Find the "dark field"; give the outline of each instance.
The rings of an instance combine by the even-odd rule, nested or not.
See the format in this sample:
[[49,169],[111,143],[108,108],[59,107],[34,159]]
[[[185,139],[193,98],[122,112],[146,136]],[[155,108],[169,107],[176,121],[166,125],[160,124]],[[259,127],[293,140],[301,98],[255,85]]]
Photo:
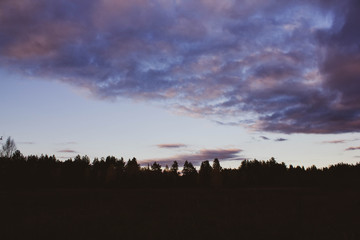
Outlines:
[[360,239],[360,190],[345,190],[311,189],[224,189],[220,190],[206,189],[107,189],[96,190],[92,189],[68,190],[22,190],[4,191],[0,192],[1,214],[1,234],[0,239]]

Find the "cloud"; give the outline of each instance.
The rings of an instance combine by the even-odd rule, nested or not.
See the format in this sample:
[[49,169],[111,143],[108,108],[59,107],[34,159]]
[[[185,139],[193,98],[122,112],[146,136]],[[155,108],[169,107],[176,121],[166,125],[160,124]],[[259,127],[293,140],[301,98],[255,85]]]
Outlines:
[[208,118],[223,125],[244,126],[257,130],[284,133],[333,133],[356,132],[360,131],[360,84],[359,80],[360,30],[357,26],[360,20],[360,7],[357,0],[333,1],[318,0],[290,1],[210,1],[198,0],[190,1],[136,0],[132,1],[98,0],[61,1],[51,0],[21,0],[17,1],[3,0],[0,4],[0,9],[5,9],[0,16],[0,64],[2,68],[32,77],[61,81],[80,88],[85,88],[100,99],[115,98],[129,98],[146,101],[161,101],[172,109],[192,116]]
[[239,122],[224,122],[215,120],[214,122],[219,125],[228,126],[239,126],[242,124]]
[[266,140],[271,140],[267,137],[265,136],[260,136],[261,139]]
[[348,141],[346,140],[333,140],[329,141],[324,141],[321,143],[326,143],[335,144],[344,143]]
[[181,166],[186,161],[192,162],[194,165],[198,165],[203,161],[208,160],[212,161],[213,159],[217,158],[222,161],[239,160],[240,158],[238,154],[242,152],[242,150],[240,149],[203,149],[199,151],[191,154],[182,154],[173,156],[168,158],[158,159],[150,159],[139,161],[143,164],[155,162],[155,161],[163,165],[168,164],[166,165],[170,165],[175,161],[177,161]]
[[77,153],[77,151],[69,149],[65,149],[61,150],[57,151],[57,152],[64,153]]
[[[278,142],[286,141],[289,139],[281,138],[276,138],[278,139],[274,139],[273,141]],[[271,140],[271,139],[265,136],[260,136],[261,139],[266,140]]]
[[169,149],[176,148],[180,148],[188,146],[184,144],[158,144],[157,147],[162,148],[171,148]]
[[22,142],[17,142],[17,144],[31,145],[35,144],[35,142],[28,141],[24,141]]
[[343,143],[356,141],[360,140],[357,138],[353,138],[355,139],[341,139],[337,140],[323,141],[322,143],[338,144]]
[[344,150],[347,151],[360,150],[360,146],[358,147],[350,147]]
[[59,143],[62,145],[73,145],[78,143],[74,141],[68,141],[70,142],[65,142]]

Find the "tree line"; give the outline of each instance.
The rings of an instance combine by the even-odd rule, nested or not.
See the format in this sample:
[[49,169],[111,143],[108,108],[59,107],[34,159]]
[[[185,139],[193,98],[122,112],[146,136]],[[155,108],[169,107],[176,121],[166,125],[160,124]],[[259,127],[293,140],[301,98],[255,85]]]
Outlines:
[[0,156],[0,187],[7,187],[216,187],[300,187],[323,186],[333,187],[338,186],[345,187],[360,186],[360,164],[352,165],[342,163],[319,169],[314,166],[308,168],[287,166],[283,163],[276,162],[274,158],[266,161],[250,160],[243,160],[240,166],[236,169],[222,168],[218,159],[214,159],[212,163],[203,160],[198,171],[191,162],[185,161],[181,170],[176,160],[170,167],[162,167],[159,163],[155,162],[145,167],[141,167],[136,158],[130,159],[126,162],[113,156],[109,156],[100,160],[96,158],[91,164],[89,157],[79,155],[72,159],[60,161],[54,156],[43,155],[39,156],[32,155],[24,157],[18,149],[12,156]]
[[202,162],[198,171],[191,162],[185,161],[181,169],[176,160],[169,166],[162,167],[159,163],[155,162],[142,168],[135,157],[126,161],[122,158],[111,156],[100,159],[96,158],[91,162],[88,156],[82,156],[78,155],[73,159],[61,161],[54,156],[43,155],[39,156],[33,155],[25,156],[17,149],[11,140],[3,145],[0,159],[0,187],[4,188],[11,187],[35,188],[40,187],[62,187],[67,188],[90,187],[151,187],[211,187],[215,188],[226,187],[230,188],[243,187],[360,187],[360,162],[354,165],[342,163],[322,168],[314,166],[307,168],[296,166],[286,166],[283,162],[278,164],[273,157],[267,161],[251,160],[243,160],[238,168],[222,168],[217,157],[211,163],[207,160]]

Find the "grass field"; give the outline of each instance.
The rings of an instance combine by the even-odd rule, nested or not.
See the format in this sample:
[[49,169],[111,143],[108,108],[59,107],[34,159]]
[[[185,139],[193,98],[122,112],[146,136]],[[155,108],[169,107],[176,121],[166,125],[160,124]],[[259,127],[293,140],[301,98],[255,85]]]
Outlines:
[[143,189],[73,189],[40,190],[13,190],[1,191],[0,195],[1,211],[1,231],[0,239],[360,239],[360,190],[298,189]]

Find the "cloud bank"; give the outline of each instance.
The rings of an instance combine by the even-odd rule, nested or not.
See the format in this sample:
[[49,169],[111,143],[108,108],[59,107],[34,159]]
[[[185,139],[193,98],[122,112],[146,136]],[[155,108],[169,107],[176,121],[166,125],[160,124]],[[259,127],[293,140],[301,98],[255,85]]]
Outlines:
[[181,167],[184,163],[186,161],[192,162],[194,165],[198,165],[203,161],[207,160],[211,161],[217,158],[222,161],[241,160],[243,159],[239,157],[239,154],[243,151],[240,149],[203,149],[199,151],[194,153],[188,154],[182,154],[174,156],[168,158],[158,159],[152,159],[142,160],[141,163],[142,164],[157,162],[163,165],[167,164],[168,165],[170,166],[174,161],[178,162]]
[[142,100],[162,101],[176,111],[191,115],[213,119],[230,118],[230,125],[242,125],[262,131],[286,133],[331,133],[360,132],[360,27],[360,3],[356,0],[297,0],[293,1],[277,0],[259,0],[255,1],[235,0],[214,1],[210,0],[181,0],[175,1],[153,0],[80,0],[76,1],[38,0],[2,0],[0,4],[0,65],[4,69],[21,73],[35,78],[52,79],[87,89],[100,98],[128,98]]

